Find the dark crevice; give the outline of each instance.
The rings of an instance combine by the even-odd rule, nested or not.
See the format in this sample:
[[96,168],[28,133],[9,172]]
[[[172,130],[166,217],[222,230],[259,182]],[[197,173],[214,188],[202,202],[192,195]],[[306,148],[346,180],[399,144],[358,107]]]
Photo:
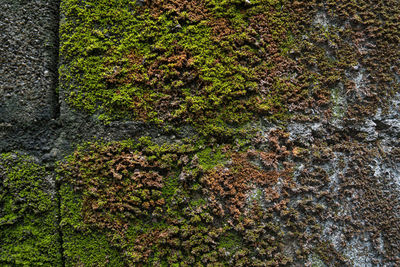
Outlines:
[[57,120],[60,116],[60,110],[59,87],[59,76],[58,72],[59,66],[59,61],[60,39],[59,33],[60,23],[60,8],[61,0],[56,0],[55,9],[54,11],[55,13],[54,21],[56,22],[54,28],[54,51],[52,68],[54,71],[54,75],[52,87],[53,88],[52,93],[53,91],[53,118]]
[[46,166],[46,171],[53,173],[55,173],[55,178],[54,176],[55,181],[54,186],[55,191],[56,211],[56,219],[55,217],[56,223],[56,229],[58,237],[59,248],[59,252],[61,264],[60,266],[65,267],[65,259],[64,248],[63,233],[61,227],[62,216],[61,213],[61,195],[60,191],[61,185],[61,181],[57,179],[56,168],[56,162],[52,162]]

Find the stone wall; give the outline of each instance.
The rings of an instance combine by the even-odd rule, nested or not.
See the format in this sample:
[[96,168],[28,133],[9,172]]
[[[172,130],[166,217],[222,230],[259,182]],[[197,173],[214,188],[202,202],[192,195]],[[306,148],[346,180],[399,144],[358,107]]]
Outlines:
[[400,5],[398,1],[308,1],[242,0],[162,1],[100,0],[96,1],[0,0],[0,213],[0,266],[11,266],[301,266],[396,266],[400,264],[399,142],[400,112],[399,107]]

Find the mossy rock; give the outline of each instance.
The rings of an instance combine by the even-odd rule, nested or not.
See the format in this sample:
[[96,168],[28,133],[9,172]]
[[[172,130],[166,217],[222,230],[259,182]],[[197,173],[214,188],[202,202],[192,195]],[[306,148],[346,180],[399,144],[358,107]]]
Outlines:
[[[139,5],[134,1],[91,1],[63,0],[61,6],[63,20],[61,24],[61,57],[60,80],[65,101],[72,107],[95,115],[106,122],[113,120],[132,120],[174,125],[190,124],[203,135],[228,136],[235,132],[235,128],[259,115],[267,115],[274,118],[284,118],[287,108],[282,101],[293,88],[284,73],[270,82],[271,88],[266,89],[264,85],[267,73],[276,71],[278,57],[286,52],[293,43],[286,40],[291,23],[288,10],[282,9],[281,1],[252,1],[251,6],[244,1],[174,1],[170,3],[165,1],[146,1],[146,5]],[[267,27],[274,27],[266,37],[265,29],[259,27],[259,20]],[[268,58],[269,52],[275,55]]]
[[0,154],[0,265],[4,266],[56,266],[61,264],[60,242],[57,225],[57,199],[54,193],[55,188],[49,181],[52,177],[50,173],[46,171],[44,167],[39,165],[29,156],[16,153]]
[[215,261],[219,256],[212,253],[223,230],[219,227],[212,224],[213,220],[205,201],[194,194],[191,188],[194,182],[184,182],[179,179],[179,171],[184,163],[189,161],[189,156],[193,151],[193,147],[186,144],[158,145],[141,138],[141,141],[112,142],[107,144],[91,143],[81,146],[63,163],[59,165],[59,176],[62,183],[60,191],[61,199],[61,228],[64,242],[65,260],[67,266],[85,265],[108,266],[123,266],[139,264],[152,265],[181,264],[187,266],[200,261],[210,262]]
[[[105,266],[129,266],[133,265],[156,266],[237,266],[257,266],[263,263],[283,265],[303,261],[308,253],[307,248],[306,221],[317,235],[320,226],[308,216],[299,216],[302,207],[290,207],[298,200],[296,195],[288,194],[294,186],[290,169],[265,170],[274,154],[259,151],[235,152],[230,148],[197,148],[189,143],[154,144],[148,138],[107,143],[95,142],[79,146],[74,153],[58,166],[61,189],[61,227],[66,266],[88,265]],[[267,166],[257,166],[253,161],[258,158]],[[284,187],[274,191],[279,179]],[[308,201],[309,210],[315,210],[315,204]],[[251,197],[257,185],[257,199]],[[296,255],[290,251],[305,247]],[[319,245],[320,240],[313,240],[313,246]],[[280,151],[286,156],[287,152]]]

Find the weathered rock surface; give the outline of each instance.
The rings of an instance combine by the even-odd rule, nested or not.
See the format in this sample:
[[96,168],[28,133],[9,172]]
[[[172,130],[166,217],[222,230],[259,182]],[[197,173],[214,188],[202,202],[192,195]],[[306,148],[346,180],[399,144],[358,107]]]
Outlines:
[[0,77],[0,122],[3,127],[10,125],[32,125],[36,123],[53,119],[58,116],[58,99],[56,91],[58,76],[57,66],[58,54],[57,42],[58,38],[59,1],[46,1],[2,0],[0,16]]
[[400,62],[400,5],[398,1],[293,1],[251,0],[154,1],[0,0],[0,184],[0,266],[132,266],[136,265],[233,266],[400,266]]

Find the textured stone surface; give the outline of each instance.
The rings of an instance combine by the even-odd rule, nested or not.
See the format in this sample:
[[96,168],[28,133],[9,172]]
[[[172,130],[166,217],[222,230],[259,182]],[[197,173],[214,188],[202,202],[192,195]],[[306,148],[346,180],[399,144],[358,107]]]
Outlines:
[[[0,13],[0,153],[0,184],[0,227],[0,236],[8,236],[0,241],[0,263],[63,266],[132,266],[136,265],[225,266],[400,266],[400,80],[399,75],[400,37],[400,3],[396,0],[379,1],[373,0],[347,1],[203,0],[197,1],[61,0],[60,70],[59,100],[56,92],[58,7],[56,1],[0,1],[3,7]],[[37,211],[32,203],[36,203],[35,193],[47,204]],[[17,240],[20,231],[32,234]],[[33,250],[38,256],[29,262]],[[52,244],[53,250],[46,250],[46,244]],[[10,153],[16,150],[29,154]]]
[[58,78],[57,66],[58,50],[57,44],[58,34],[58,1],[42,0],[29,1],[19,0],[2,0],[0,14],[0,124],[5,125],[10,124],[27,125],[42,121],[47,121],[58,116],[58,99],[55,90]]

